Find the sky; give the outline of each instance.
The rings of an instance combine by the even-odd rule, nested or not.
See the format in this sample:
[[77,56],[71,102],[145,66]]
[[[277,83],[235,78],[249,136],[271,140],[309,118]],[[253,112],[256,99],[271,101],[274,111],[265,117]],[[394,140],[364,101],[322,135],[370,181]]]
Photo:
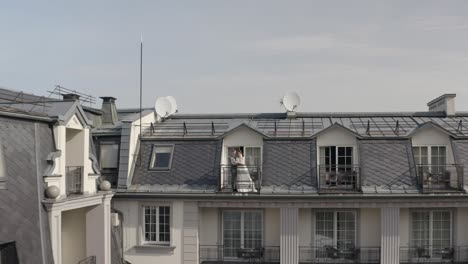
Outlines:
[[458,111],[468,111],[468,1],[332,1],[267,0],[127,1],[116,0],[108,1],[23,1],[3,1],[0,11],[0,86],[31,93],[43,95],[58,85],[96,96],[115,96],[119,108],[139,107],[139,68],[140,36],[143,35],[143,105],[152,108],[157,97],[171,95],[177,98],[179,113],[284,112],[279,100],[289,91],[296,91],[300,96],[302,102],[298,112],[344,112],[423,111],[427,109],[426,103],[444,93],[457,93],[456,105]]

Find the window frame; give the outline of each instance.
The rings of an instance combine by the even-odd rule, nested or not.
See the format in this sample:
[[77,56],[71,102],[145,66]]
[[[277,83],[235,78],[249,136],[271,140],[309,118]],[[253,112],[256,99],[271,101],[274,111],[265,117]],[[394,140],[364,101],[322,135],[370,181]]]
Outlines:
[[[449,164],[448,160],[449,156],[448,157],[449,150],[447,145],[413,145],[412,148],[413,155],[416,166],[419,165],[423,165],[432,166],[432,147],[439,147],[437,148],[444,147],[445,149],[445,164],[438,164],[441,165],[445,165]],[[417,148],[427,148],[427,164],[421,164],[417,163],[415,152],[414,149]]]
[[429,213],[429,228],[428,249],[430,250],[431,258],[435,258],[432,255],[433,243],[434,239],[433,235],[434,229],[433,230],[434,222],[434,212],[448,212],[450,215],[450,243],[449,247],[454,247],[454,237],[456,225],[455,224],[455,210],[450,208],[446,209],[440,208],[428,208],[426,209],[411,209],[409,216],[409,228],[410,232],[409,237],[409,245],[412,247],[416,247],[413,242],[413,213],[418,212]]
[[[241,214],[241,222],[240,233],[241,231],[240,237],[241,247],[243,250],[245,243],[245,226],[245,218],[244,216],[246,212],[256,212],[260,213],[261,217],[261,246],[264,247],[265,243],[265,214],[264,210],[260,209],[222,209],[220,214],[221,222],[220,229],[221,227],[221,243],[225,248],[224,242],[225,236],[224,215],[225,212],[240,212]],[[236,257],[225,257],[225,259],[239,259]]]
[[[173,208],[172,204],[168,203],[141,203],[139,206],[139,214],[140,218],[139,225],[139,245],[144,246],[160,246],[171,247],[173,240],[173,229],[172,231],[173,223]],[[157,207],[156,213],[157,211],[156,218],[156,241],[147,241],[145,234],[145,207]],[[159,236],[159,207],[169,207],[169,241],[160,241]]]
[[312,243],[315,248],[319,247],[324,245],[318,245],[316,237],[318,228],[317,227],[317,213],[325,212],[326,213],[333,212],[333,244],[333,248],[338,246],[337,232],[338,234],[337,223],[337,213],[342,212],[352,213],[354,216],[354,245],[356,248],[360,246],[358,245],[359,237],[359,211],[356,209],[345,209],[341,210],[329,209],[313,209],[311,213],[312,213],[312,239],[313,237]]
[[[259,145],[237,145],[235,146],[225,146],[225,158],[224,156],[225,164],[227,165],[231,164],[230,163],[229,159],[231,154],[229,150],[229,149],[234,148],[242,148],[244,157],[245,159],[246,149],[247,148],[259,148],[260,150],[260,164],[257,165],[260,167],[262,167],[263,163],[263,146]],[[246,164],[246,166],[250,166],[248,165]]]
[[[153,144],[152,146],[151,157],[150,155],[148,170],[155,171],[166,171],[171,170],[172,166],[173,157],[174,155],[175,145],[173,144]],[[169,163],[167,167],[154,167],[153,165],[156,160],[156,149],[159,147],[170,147],[171,149]]]
[[[99,163],[101,170],[115,170],[119,168],[120,152],[120,142],[114,141],[100,141],[99,144]],[[102,164],[102,148],[101,150],[102,145],[117,145],[117,162],[116,167],[103,167]]]

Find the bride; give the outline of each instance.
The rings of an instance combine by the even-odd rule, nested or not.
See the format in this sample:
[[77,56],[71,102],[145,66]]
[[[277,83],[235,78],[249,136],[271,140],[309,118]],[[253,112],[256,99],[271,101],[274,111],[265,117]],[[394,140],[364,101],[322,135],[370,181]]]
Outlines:
[[237,181],[236,183],[238,192],[255,192],[257,191],[250,175],[249,170],[245,164],[245,158],[241,150],[239,149],[238,148],[236,157],[237,171]]

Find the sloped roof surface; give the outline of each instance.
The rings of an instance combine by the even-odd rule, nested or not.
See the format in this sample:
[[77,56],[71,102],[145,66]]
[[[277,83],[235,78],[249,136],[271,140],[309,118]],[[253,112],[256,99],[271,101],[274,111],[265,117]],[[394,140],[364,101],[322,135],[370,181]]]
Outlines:
[[463,165],[464,181],[465,184],[468,183],[468,168],[467,163],[468,165],[468,140],[452,140],[453,151],[454,153],[455,158],[455,162],[460,165]]
[[263,166],[262,187],[261,192],[297,192],[295,191],[307,192],[316,191],[317,186],[316,177],[316,147],[315,140],[268,140],[264,142],[263,151],[263,155],[264,161]]
[[411,143],[409,140],[358,140],[359,158],[361,165],[361,179],[363,192],[417,192],[415,167],[414,162]]
[[[218,184],[219,168],[221,153],[221,142],[216,140],[211,141],[166,141],[162,142],[142,141],[142,166],[136,166],[132,181],[132,185],[158,185],[169,188],[180,188],[180,186],[197,186],[201,189],[214,190]],[[174,149],[172,164],[171,169],[166,171],[157,171],[148,169],[154,144],[173,145]]]

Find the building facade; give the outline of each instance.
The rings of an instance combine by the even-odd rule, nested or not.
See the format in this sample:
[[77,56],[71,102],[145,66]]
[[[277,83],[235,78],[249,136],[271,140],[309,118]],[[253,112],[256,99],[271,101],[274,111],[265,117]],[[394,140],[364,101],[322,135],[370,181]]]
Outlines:
[[468,202],[465,164],[468,160],[468,113],[455,112],[454,95],[448,94],[429,102],[429,111],[410,113],[308,113],[175,115],[161,120],[150,110],[144,110],[142,121],[136,110],[116,110],[116,122],[93,130],[98,152],[106,153],[112,143],[112,157],[100,156],[101,163],[112,161],[113,172],[108,175],[116,191],[111,205],[121,219],[115,246],[128,263],[181,263],[185,264],[251,262],[292,264],[303,263],[406,263],[453,262],[464,263],[468,262]]

